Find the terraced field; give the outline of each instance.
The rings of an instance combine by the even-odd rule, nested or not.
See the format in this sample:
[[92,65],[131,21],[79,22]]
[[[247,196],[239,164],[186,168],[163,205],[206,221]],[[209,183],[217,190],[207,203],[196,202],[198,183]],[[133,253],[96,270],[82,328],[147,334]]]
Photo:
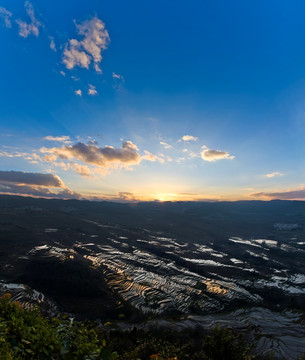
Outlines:
[[[195,209],[184,203],[165,210],[162,204],[158,210],[155,204],[140,209],[118,205],[96,204],[84,206],[81,201],[72,204],[43,202],[23,205],[27,201],[21,198],[21,204],[3,207],[1,211],[0,252],[1,280],[0,293],[10,291],[14,298],[28,306],[38,304],[48,312],[54,313],[61,310],[84,316],[94,316],[105,320],[126,319],[119,326],[123,328],[132,327],[135,322],[141,327],[163,325],[179,328],[199,326],[206,328],[218,323],[248,332],[249,336],[260,335],[259,347],[261,352],[266,352],[273,348],[279,357],[286,358],[289,352],[292,359],[305,352],[304,341],[305,328],[301,313],[305,308],[305,279],[304,204],[295,204],[291,213],[291,202],[266,222],[261,221],[254,232],[256,236],[248,236],[254,229],[251,204],[246,219],[242,208],[239,213],[222,212],[206,218],[206,203],[202,209],[195,203]],[[232,224],[242,220],[242,226],[235,230]],[[220,229],[211,224],[216,217]],[[265,216],[258,213],[258,218]]]

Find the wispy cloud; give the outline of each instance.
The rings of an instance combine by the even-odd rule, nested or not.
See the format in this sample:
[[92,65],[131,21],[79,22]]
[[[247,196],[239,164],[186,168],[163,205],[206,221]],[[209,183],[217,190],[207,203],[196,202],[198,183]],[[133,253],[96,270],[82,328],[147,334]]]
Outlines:
[[113,88],[119,91],[123,89],[123,84],[125,83],[125,79],[124,79],[123,75],[117,74],[114,72],[112,73],[113,83]]
[[81,89],[77,89],[79,90],[75,90],[74,93],[78,96],[82,96],[82,93]]
[[163,154],[157,155],[155,155],[151,153],[150,152],[145,150],[144,153],[144,155],[140,158],[143,160],[147,160],[152,162],[156,162],[157,161],[161,163],[165,163],[164,156]]
[[113,79],[122,80],[124,81],[124,77],[121,75],[117,74],[114,72],[113,71],[112,76]]
[[162,145],[165,149],[169,149],[173,148],[173,146],[165,142],[161,141],[160,140],[160,145]]
[[269,173],[265,175],[265,177],[270,178],[281,176],[283,176],[283,174],[279,172],[276,171],[276,172]]
[[4,24],[7,28],[11,28],[12,24],[11,26],[11,21],[12,13],[3,7],[0,7],[0,18],[2,18],[4,22]]
[[30,35],[33,35],[37,37],[39,34],[39,29],[42,25],[35,17],[34,9],[32,4],[28,1],[27,2],[26,0],[25,5],[26,12],[32,22],[28,23],[22,20],[18,19],[16,21],[19,27],[19,35],[25,38],[26,38]]
[[95,86],[94,86],[90,84],[89,83],[88,95],[94,96],[98,94],[98,93]]
[[185,135],[178,141],[184,141],[188,142],[189,141],[197,141],[198,139],[199,138],[191,135]]
[[21,158],[31,163],[39,163],[37,162],[41,161],[41,157],[37,154],[35,152],[31,153],[22,152],[18,151],[9,152],[5,151],[0,151],[0,157],[15,158]]
[[44,137],[44,139],[50,141],[54,141],[66,143],[71,143],[71,140],[69,136],[49,136],[51,135]]
[[219,160],[226,159],[233,159],[236,157],[232,155],[231,155],[227,152],[216,150],[208,149],[206,149],[201,152],[201,156],[203,160],[207,161],[212,162]]
[[101,72],[100,65],[102,58],[102,51],[106,50],[110,41],[110,37],[103,21],[96,17],[90,19],[76,25],[78,32],[78,34],[83,40],[72,39],[71,38],[65,46],[62,60],[68,70],[78,66],[79,67],[88,69],[92,62],[96,72]]

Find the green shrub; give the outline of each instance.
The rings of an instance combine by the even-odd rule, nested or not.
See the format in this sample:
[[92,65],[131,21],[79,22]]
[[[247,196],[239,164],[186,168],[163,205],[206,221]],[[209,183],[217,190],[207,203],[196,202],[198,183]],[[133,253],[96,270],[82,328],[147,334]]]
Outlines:
[[0,359],[40,359],[53,360],[62,359],[66,360],[83,359],[115,359],[115,354],[109,353],[105,347],[106,343],[97,328],[84,323],[76,322],[67,318],[50,320],[42,316],[38,309],[30,310],[23,309],[17,302],[13,302],[9,294],[7,294],[1,298],[0,305]]
[[204,338],[202,347],[209,359],[218,360],[250,360],[255,358],[250,351],[251,350],[247,343],[241,334],[235,335],[230,329],[217,327],[212,330],[210,334]]

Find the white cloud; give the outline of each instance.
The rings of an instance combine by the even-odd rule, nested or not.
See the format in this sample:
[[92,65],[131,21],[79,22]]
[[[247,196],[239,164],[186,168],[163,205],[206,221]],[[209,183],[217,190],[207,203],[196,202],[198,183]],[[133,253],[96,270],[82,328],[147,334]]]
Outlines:
[[2,7],[0,7],[0,18],[2,18],[4,22],[4,24],[7,28],[11,28],[11,21],[12,13],[10,12],[6,9]]
[[33,8],[32,4],[28,1],[26,1],[25,4],[26,12],[32,22],[28,23],[19,19],[16,20],[16,22],[19,26],[19,35],[25,38],[26,38],[30,35],[34,35],[37,37],[39,34],[39,29],[42,25],[41,24],[35,17],[34,9]]
[[112,78],[115,79],[121,80],[124,81],[124,77],[122,75],[116,74],[114,71],[112,74]]
[[54,38],[50,37],[50,49],[55,52],[57,51],[56,46],[54,40]]
[[66,76],[65,72],[64,71],[60,71],[60,73],[62,76]]
[[78,90],[75,90],[74,93],[78,96],[82,96],[82,92],[79,88]]
[[173,148],[173,146],[165,142],[161,141],[160,140],[160,145],[162,145],[165,149],[169,149]]
[[201,154],[202,159],[206,161],[213,162],[217,160],[228,159],[233,159],[236,157],[228,153],[223,151],[208,149],[206,149],[202,151]]
[[191,135],[185,135],[178,141],[197,141],[198,139],[198,137],[195,137]]
[[93,18],[76,25],[78,31],[78,35],[82,36],[83,40],[72,39],[65,45],[65,49],[63,55],[63,62],[67,69],[72,69],[77,66],[88,69],[91,62],[97,72],[101,72],[99,65],[102,59],[102,51],[107,49],[110,39],[108,31],[106,30],[104,22],[94,16]]
[[199,155],[197,154],[196,153],[191,151],[190,153],[189,151],[189,157],[192,158],[192,159],[197,157]]
[[279,172],[271,172],[273,173],[266,174],[265,177],[270,178],[277,177],[278,176],[282,176],[283,174]]
[[43,139],[50,141],[54,141],[66,143],[70,143],[71,141],[70,142],[70,137],[68,136],[47,136]]
[[113,83],[113,88],[119,91],[122,91],[123,89],[123,85],[125,82],[125,80],[123,76],[115,73],[115,72],[112,73]]
[[88,95],[94,96],[98,94],[98,93],[95,86],[89,84]]

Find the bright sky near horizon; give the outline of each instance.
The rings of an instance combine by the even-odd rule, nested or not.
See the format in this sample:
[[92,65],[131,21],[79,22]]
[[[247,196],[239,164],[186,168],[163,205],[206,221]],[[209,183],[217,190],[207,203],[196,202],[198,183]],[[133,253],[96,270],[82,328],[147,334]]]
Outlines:
[[305,199],[305,1],[261,0],[253,2],[238,0],[145,1],[133,0],[43,1],[1,0],[0,8],[0,193],[52,197],[121,200],[174,200]]

